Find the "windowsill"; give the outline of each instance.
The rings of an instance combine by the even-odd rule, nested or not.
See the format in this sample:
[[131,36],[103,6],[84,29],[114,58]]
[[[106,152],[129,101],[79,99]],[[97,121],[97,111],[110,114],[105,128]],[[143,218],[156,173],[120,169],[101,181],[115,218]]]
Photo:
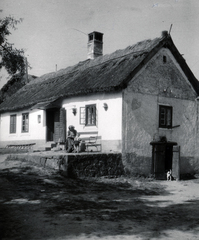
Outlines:
[[88,125],[84,127],[84,129],[91,130],[98,130],[98,127],[96,126],[90,125]]
[[11,134],[10,132],[9,137],[17,137],[19,135],[17,133]]
[[85,127],[96,127],[96,125],[85,125]]
[[20,136],[30,136],[30,133],[29,133],[23,132],[25,133],[21,133]]
[[159,127],[160,130],[172,130],[172,128],[167,128]]

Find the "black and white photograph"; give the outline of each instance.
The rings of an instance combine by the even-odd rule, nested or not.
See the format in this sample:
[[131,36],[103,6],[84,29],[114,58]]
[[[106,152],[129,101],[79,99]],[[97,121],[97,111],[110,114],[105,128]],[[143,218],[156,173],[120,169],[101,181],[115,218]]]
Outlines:
[[199,240],[199,61],[199,2],[194,0],[18,0],[0,0],[0,240],[176,240]]

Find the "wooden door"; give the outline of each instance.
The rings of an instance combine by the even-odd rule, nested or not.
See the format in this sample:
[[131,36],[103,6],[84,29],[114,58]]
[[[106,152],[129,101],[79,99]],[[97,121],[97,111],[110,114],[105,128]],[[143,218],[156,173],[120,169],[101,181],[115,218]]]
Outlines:
[[60,111],[60,142],[65,143],[66,139],[66,112],[65,108],[61,108]]
[[167,171],[172,170],[172,164],[173,160],[172,162],[173,156],[173,145],[166,145],[165,148],[165,172],[169,172]]
[[165,152],[166,148],[165,150],[165,145],[155,145],[154,148],[155,148],[154,151],[154,174],[156,179],[165,179]]
[[65,108],[60,108],[62,109],[57,109],[54,113],[54,140],[57,144],[58,142],[61,143],[65,143],[66,139],[66,112]]

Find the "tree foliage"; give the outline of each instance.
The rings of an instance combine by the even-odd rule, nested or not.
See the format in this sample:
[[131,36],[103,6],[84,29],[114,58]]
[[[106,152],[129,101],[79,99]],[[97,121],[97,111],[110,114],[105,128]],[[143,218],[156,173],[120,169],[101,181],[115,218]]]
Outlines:
[[25,70],[24,51],[23,49],[18,49],[14,48],[13,44],[9,43],[8,41],[8,37],[11,33],[10,29],[16,30],[16,25],[22,22],[22,19],[17,20],[10,16],[2,19],[0,19],[0,54],[1,58],[0,63],[0,69],[2,69],[2,67],[6,67],[5,68],[10,75],[12,75],[18,73],[24,74]]

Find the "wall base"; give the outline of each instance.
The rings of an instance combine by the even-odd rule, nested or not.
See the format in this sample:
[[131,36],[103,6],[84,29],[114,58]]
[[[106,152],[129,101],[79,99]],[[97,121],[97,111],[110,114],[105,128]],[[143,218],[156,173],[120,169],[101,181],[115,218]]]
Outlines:
[[152,163],[151,165],[152,158],[150,157],[143,156],[139,156],[134,153],[123,153],[122,155],[122,159],[124,167],[124,170],[127,175],[134,176],[140,176],[147,177],[151,176],[151,169]]
[[1,141],[0,144],[0,148],[6,148],[6,146],[11,145],[15,145],[30,144],[35,143],[35,145],[33,145],[38,147],[39,145],[39,147],[45,145],[46,143],[46,141],[44,140],[16,140],[18,141],[14,140],[16,141],[12,140],[14,141]]
[[41,153],[43,154],[29,153],[24,154],[14,154],[7,157],[10,159],[23,159],[40,165],[44,167],[49,167],[60,171],[66,176],[74,178],[79,177],[89,177],[112,176],[120,176],[124,174],[124,169],[123,167],[121,154],[115,154],[109,153],[111,154],[92,153],[86,154],[57,154],[59,153],[53,154],[49,154]]

